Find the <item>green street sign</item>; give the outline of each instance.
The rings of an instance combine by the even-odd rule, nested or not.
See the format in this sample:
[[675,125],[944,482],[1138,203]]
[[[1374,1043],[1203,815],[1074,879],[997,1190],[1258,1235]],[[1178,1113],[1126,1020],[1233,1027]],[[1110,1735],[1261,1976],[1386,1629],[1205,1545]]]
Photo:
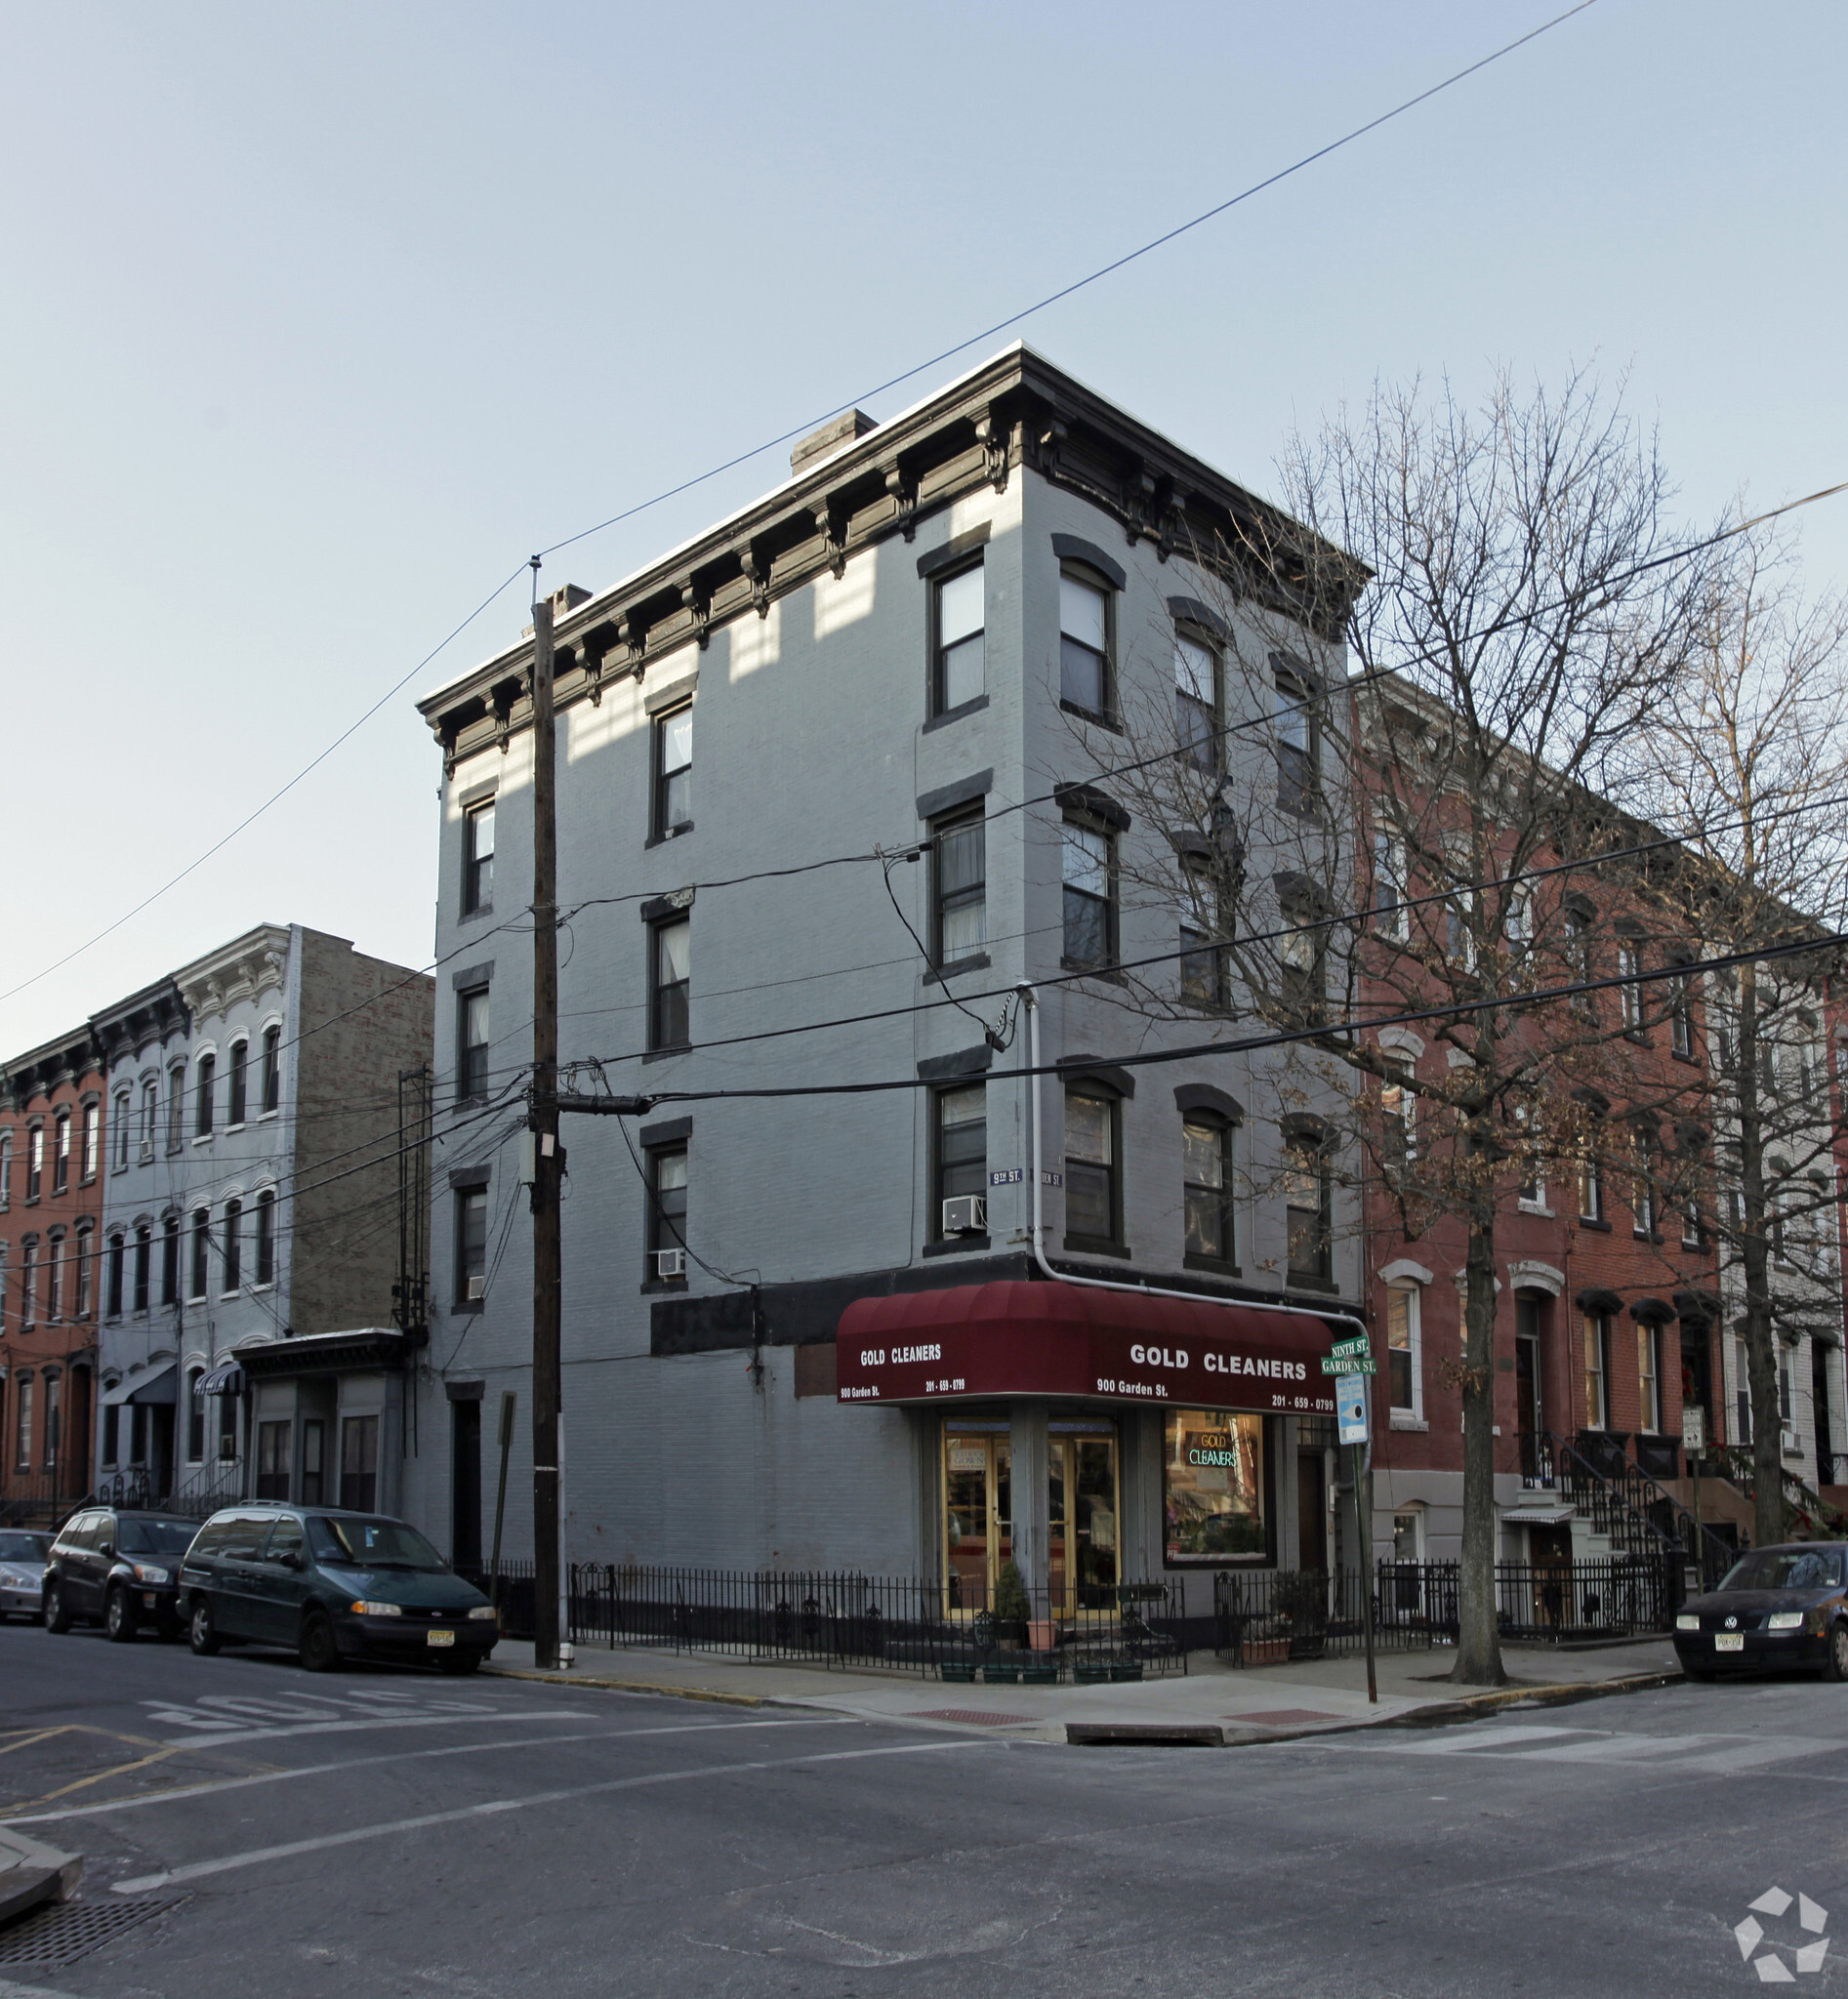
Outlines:
[[1372,1356],[1337,1355],[1323,1358],[1321,1365],[1322,1371],[1328,1375],[1375,1375],[1377,1370],[1377,1364]]
[[1352,1353],[1367,1353],[1370,1349],[1370,1340],[1364,1335],[1354,1335],[1335,1342],[1332,1349],[1332,1357],[1337,1357]]

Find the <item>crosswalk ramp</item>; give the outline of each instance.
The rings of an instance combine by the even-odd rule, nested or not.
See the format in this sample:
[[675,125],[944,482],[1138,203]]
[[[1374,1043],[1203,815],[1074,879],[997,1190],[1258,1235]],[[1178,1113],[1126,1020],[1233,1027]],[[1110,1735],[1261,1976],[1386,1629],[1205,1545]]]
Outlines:
[[1848,1741],[1832,1737],[1763,1733],[1708,1732],[1679,1734],[1648,1734],[1526,1723],[1468,1726],[1417,1736],[1388,1729],[1344,1738],[1343,1746],[1377,1754],[1427,1759],[1491,1759],[1513,1763],[1603,1765],[1634,1770],[1678,1770],[1715,1774],[1737,1774],[1791,1760],[1848,1753]]

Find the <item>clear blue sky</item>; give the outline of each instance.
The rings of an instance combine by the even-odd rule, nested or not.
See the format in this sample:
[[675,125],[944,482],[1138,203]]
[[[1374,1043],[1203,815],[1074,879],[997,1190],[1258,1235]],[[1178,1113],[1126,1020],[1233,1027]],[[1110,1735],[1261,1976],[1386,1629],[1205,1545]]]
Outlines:
[[[1534,4],[1003,4],[611,7],[559,4],[90,5],[4,6],[0,187],[8,279],[0,291],[0,636],[6,667],[0,989],[62,955],[195,856],[398,678],[529,552],[853,395],[1294,158],[1558,11]],[[1012,331],[1233,475],[1267,489],[1284,435],[1380,376],[1446,373],[1472,391],[1499,361],[1554,379],[1575,359],[1629,373],[1631,405],[1659,430],[1690,519],[1709,518],[1745,481],[1765,505],[1848,476],[1842,373],[1845,10],[1835,4],[1602,0],[1539,43],[1172,247]],[[430,957],[438,762],[409,697],[505,643],[525,620],[516,588],[276,810],[108,942],[0,1006],[0,1051],[14,1053],[259,919],[303,920],[412,964]],[[549,580],[598,587],[777,479],[778,453],[578,547]],[[1848,573],[1848,500],[1807,517],[1807,568],[1818,583]],[[883,416],[968,363],[970,355],[872,404]]]

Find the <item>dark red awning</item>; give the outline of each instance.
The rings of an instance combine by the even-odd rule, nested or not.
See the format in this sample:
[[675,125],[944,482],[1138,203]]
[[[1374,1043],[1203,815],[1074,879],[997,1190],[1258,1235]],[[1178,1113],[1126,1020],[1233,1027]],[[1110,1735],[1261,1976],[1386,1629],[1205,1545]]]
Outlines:
[[1260,1311],[1239,1305],[1037,1282],[1011,1281],[863,1298],[843,1312],[837,1333],[839,1399],[843,1403],[923,1404],[977,1398],[1044,1396],[1095,1402],[1160,1404],[1294,1414],[1334,1413],[1334,1384],[1319,1366],[1334,1344],[1327,1325],[1311,1314]]

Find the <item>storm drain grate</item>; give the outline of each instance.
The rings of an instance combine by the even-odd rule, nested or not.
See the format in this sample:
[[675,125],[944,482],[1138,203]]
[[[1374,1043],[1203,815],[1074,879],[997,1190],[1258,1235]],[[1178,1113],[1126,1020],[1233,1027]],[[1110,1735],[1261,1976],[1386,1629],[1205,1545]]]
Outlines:
[[122,1933],[175,1906],[179,1897],[121,1898],[107,1902],[73,1901],[45,1907],[0,1933],[0,1968],[61,1966],[74,1963]]

